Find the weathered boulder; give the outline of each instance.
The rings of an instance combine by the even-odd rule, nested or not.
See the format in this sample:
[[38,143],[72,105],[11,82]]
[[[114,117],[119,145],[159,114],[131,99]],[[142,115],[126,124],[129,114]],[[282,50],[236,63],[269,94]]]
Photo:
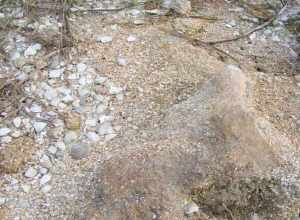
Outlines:
[[[232,208],[233,215],[245,220],[254,211],[261,215],[271,215],[277,219],[284,219],[285,212],[278,206],[292,203],[293,199],[287,199],[284,193],[274,194],[268,192],[269,187],[281,188],[280,181],[281,176],[274,176],[278,182],[267,179],[277,168],[285,165],[292,156],[289,152],[293,152],[293,145],[267,121],[257,116],[251,105],[251,83],[240,69],[234,66],[228,66],[221,74],[211,79],[194,95],[185,101],[175,105],[168,110],[159,128],[146,131],[149,135],[137,142],[128,143],[124,149],[117,148],[117,153],[111,153],[112,157],[103,163],[95,176],[94,186],[96,191],[92,204],[86,216],[96,219],[174,219],[183,219],[185,214],[184,208],[188,199],[192,196],[199,205],[205,205],[204,213],[199,213],[207,216],[212,214],[221,219],[228,217],[228,207]],[[226,193],[226,197],[213,197],[219,200],[209,199],[212,194],[209,190],[202,195],[196,189],[207,189],[204,187],[213,184],[219,187],[222,181],[229,184]],[[265,213],[254,201],[250,200],[248,191],[249,187],[254,190],[267,190],[267,194],[250,194],[254,198],[260,198],[259,203],[268,203],[267,211],[272,209],[271,213]],[[240,196],[236,197],[234,186],[238,186]],[[218,178],[211,183],[211,176]],[[219,194],[224,192],[221,190],[213,192]],[[289,214],[294,214],[289,210]]]

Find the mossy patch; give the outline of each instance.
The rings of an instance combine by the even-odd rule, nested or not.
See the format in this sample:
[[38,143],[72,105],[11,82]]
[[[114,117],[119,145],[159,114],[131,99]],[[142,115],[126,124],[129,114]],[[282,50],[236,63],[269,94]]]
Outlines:
[[297,206],[295,201],[288,192],[288,190],[283,187],[279,179],[271,178],[262,178],[254,176],[245,178],[237,179],[227,177],[223,178],[213,178],[204,185],[194,188],[191,193],[192,200],[198,204],[207,214],[218,218],[233,219],[246,219],[254,213],[267,217],[271,217],[273,219],[289,219],[297,213]]

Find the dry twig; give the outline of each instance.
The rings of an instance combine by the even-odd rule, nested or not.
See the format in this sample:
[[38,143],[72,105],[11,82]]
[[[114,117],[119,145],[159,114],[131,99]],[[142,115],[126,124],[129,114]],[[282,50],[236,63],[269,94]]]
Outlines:
[[260,30],[261,30],[270,25],[286,10],[288,4],[286,3],[282,8],[277,14],[278,15],[274,16],[264,23],[245,33],[233,38],[221,40],[214,41],[202,42],[204,43],[212,45],[224,43],[235,41],[245,38],[246,38],[252,34]]

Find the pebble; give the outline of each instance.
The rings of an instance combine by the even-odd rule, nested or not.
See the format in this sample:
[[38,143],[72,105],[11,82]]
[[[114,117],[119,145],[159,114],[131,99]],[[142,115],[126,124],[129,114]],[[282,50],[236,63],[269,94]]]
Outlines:
[[73,159],[77,160],[87,157],[89,152],[88,146],[84,144],[78,143],[72,145],[70,151],[70,155]]
[[110,36],[97,36],[96,39],[97,42],[106,43],[108,43],[112,41],[112,37]]
[[120,66],[126,66],[127,64],[127,63],[126,59],[122,58],[123,57],[118,57],[117,60],[117,64]]
[[103,84],[107,79],[107,77],[99,76],[98,75],[95,79],[95,83],[99,85],[99,84]]
[[88,139],[92,142],[96,142],[100,140],[100,139],[99,135],[95,132],[88,132],[86,135]]
[[78,135],[77,132],[73,131],[68,131],[65,133],[64,140],[65,144],[69,144],[76,141],[78,139]]
[[1,143],[5,143],[6,144],[11,142],[12,141],[12,137],[8,136],[3,137],[1,139]]
[[141,11],[137,9],[132,9],[130,12],[131,15],[133,16],[137,16],[141,14]]
[[137,19],[132,22],[136,25],[142,25],[146,22],[142,19]]
[[113,121],[114,118],[112,117],[114,116],[102,115],[101,116],[100,115],[98,119],[100,123],[103,123],[109,121]]
[[50,185],[46,185],[42,187],[41,190],[43,193],[48,193],[50,190],[51,192],[52,186]]
[[118,135],[114,133],[112,134],[105,135],[105,140],[106,142],[111,140],[115,138],[115,137]]
[[13,123],[16,128],[19,128],[21,126],[22,120],[20,117],[17,117],[13,119]]
[[51,168],[52,164],[51,160],[50,159],[47,155],[43,155],[40,160],[40,164],[44,167],[49,168]]
[[66,128],[70,129],[71,130],[79,130],[81,125],[81,118],[80,114],[79,114],[75,112],[71,112],[71,113],[66,114],[64,120]]
[[298,82],[300,82],[300,74],[296,75],[295,76],[295,80]]
[[87,69],[87,65],[83,63],[78,63],[76,66],[78,72],[82,73],[83,72]]
[[198,213],[199,211],[199,206],[193,202],[191,202],[187,204],[184,206],[184,213],[189,216],[195,213]]
[[36,55],[37,51],[40,50],[41,50],[42,46],[41,44],[34,44],[30,46],[25,50],[24,55],[26,56],[24,57],[32,56]]
[[58,94],[56,90],[50,87],[50,88],[46,90],[43,94],[43,95],[47,100],[51,101],[55,99],[57,99]]
[[50,79],[56,78],[60,78],[64,72],[64,68],[60,68],[62,69],[57,69],[51,70],[49,71],[48,76]]
[[42,111],[42,107],[36,104],[32,104],[32,105],[30,109],[31,112],[36,113],[41,113]]
[[6,127],[2,128],[0,128],[0,137],[6,136],[7,135],[11,132],[11,129]]
[[32,178],[36,176],[38,172],[37,171],[37,170],[31,167],[27,169],[24,175],[24,176],[28,178]]
[[114,133],[114,132],[113,128],[110,122],[105,122],[101,124],[98,129],[98,134],[101,135],[105,135]]
[[129,37],[128,35],[127,41],[129,42],[133,42],[137,40],[136,36],[132,35],[130,35]]
[[0,206],[4,205],[6,202],[6,198],[0,197]]
[[57,142],[56,145],[56,147],[62,151],[63,151],[67,148],[66,147],[64,142]]
[[107,108],[107,106],[103,104],[100,104],[98,105],[96,110],[97,114],[100,114],[104,112]]
[[44,175],[45,174],[49,173],[48,172],[48,169],[44,167],[42,167],[39,169],[39,173]]
[[40,185],[44,185],[50,181],[52,177],[50,174],[47,174],[43,176],[40,180]]
[[110,94],[115,95],[120,93],[124,90],[120,87],[116,86],[112,83],[107,83],[106,85],[108,89]]
[[35,128],[36,133],[39,133],[45,129],[47,125],[47,123],[43,122],[34,122],[33,125],[34,130]]
[[31,188],[31,186],[26,184],[24,184],[21,186],[24,192],[26,193],[30,192]]
[[71,80],[76,80],[80,78],[79,74],[77,73],[73,73],[69,75],[68,74],[68,79]]
[[13,133],[11,135],[12,137],[17,138],[21,136],[22,134],[22,132],[18,130],[17,130],[13,131]]
[[56,154],[57,150],[58,149],[54,146],[50,146],[48,149],[48,152],[54,155]]
[[89,119],[88,119],[85,121],[85,125],[88,127],[96,127],[97,125],[97,119],[91,118]]

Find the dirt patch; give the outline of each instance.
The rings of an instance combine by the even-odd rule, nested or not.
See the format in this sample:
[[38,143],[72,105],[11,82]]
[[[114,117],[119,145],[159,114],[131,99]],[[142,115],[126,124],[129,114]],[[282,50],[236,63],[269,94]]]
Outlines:
[[17,173],[27,162],[31,160],[32,156],[37,150],[36,144],[35,143],[33,139],[29,137],[21,137],[14,140],[10,143],[5,146],[3,147],[5,148],[0,149],[0,173]]

